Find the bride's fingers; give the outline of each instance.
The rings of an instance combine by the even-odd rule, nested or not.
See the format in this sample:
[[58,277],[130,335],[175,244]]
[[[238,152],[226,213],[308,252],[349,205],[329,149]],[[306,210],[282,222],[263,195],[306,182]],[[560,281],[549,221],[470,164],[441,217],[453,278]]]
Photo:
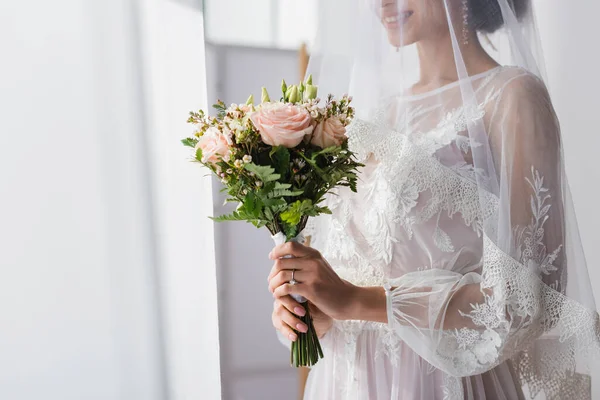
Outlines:
[[277,246],[273,249],[269,255],[269,258],[273,260],[290,255],[294,257],[303,257],[314,254],[316,250],[298,243],[294,242],[288,242]]
[[275,302],[278,302],[282,304],[285,308],[294,314],[301,317],[305,315],[306,311],[302,305],[289,296],[285,296],[285,297],[280,298]]
[[275,289],[285,283],[291,282],[292,278],[299,283],[305,282],[309,274],[307,272],[300,270],[292,271],[294,270],[283,270],[274,275],[269,281],[269,290],[272,294]]
[[287,338],[291,341],[293,341],[297,340],[297,335],[291,327],[281,320],[274,310],[272,317],[273,326]]
[[298,258],[281,258],[276,260],[272,268],[268,277],[269,282],[278,272],[285,270],[294,270],[294,269],[298,271],[303,269],[307,266],[306,259]]
[[289,283],[284,283],[276,288],[273,293],[274,298],[279,298],[293,294],[302,296],[310,300],[312,299],[311,293],[309,291],[309,286],[303,283],[299,283],[294,285],[290,285]]
[[284,326],[291,327],[297,331],[305,333],[308,329],[308,326],[305,324],[298,318],[288,310],[281,304],[277,305],[275,311],[278,318],[282,321]]

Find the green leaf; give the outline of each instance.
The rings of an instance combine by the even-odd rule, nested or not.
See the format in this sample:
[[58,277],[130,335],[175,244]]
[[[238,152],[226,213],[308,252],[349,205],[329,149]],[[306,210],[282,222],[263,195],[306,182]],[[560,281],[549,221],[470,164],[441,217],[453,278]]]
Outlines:
[[253,163],[245,164],[244,168],[248,171],[253,173],[264,183],[276,181],[282,177],[278,174],[276,174],[274,168],[267,166],[260,166]]
[[243,203],[243,207],[246,212],[251,215],[254,215],[256,211],[257,206],[256,201],[256,196],[251,192],[249,192],[245,197]]
[[290,239],[296,237],[297,233],[297,226],[295,225],[284,225],[284,227],[283,229],[287,239],[289,240]]
[[235,221],[246,220],[239,211],[234,211],[233,213],[219,216],[217,217],[210,217],[213,221],[218,222],[231,221]]
[[198,142],[198,139],[192,138],[187,138],[180,141],[184,144],[184,146],[195,148]]
[[327,207],[316,207],[316,215],[313,216],[316,216],[322,214],[327,214],[331,215],[332,213],[332,211]]
[[276,146],[278,147],[273,147],[269,154],[270,158],[272,159],[274,163],[275,171],[282,176],[286,176],[289,172],[290,168],[290,152],[286,147],[282,146]]
[[274,220],[274,215],[270,208],[268,207],[267,206],[264,210],[264,214],[266,219],[271,221]]
[[217,103],[212,106],[217,112],[217,118],[221,120],[225,117],[227,108],[225,104],[220,99]]
[[305,199],[307,200],[299,200],[291,204],[289,208],[284,212],[279,215],[282,221],[290,225],[294,226],[299,224],[301,219],[303,215],[310,215],[306,213],[310,213],[314,208],[311,200]]
[[260,218],[262,214],[262,209],[264,205],[260,198],[255,194],[253,192],[249,192],[245,197],[243,203],[243,208],[247,214],[255,218]]
[[323,155],[340,153],[339,152],[344,149],[340,146],[332,146],[323,149],[314,153],[313,152],[312,158],[314,159],[318,156]]
[[279,214],[280,212],[285,211],[288,207],[288,203],[282,198],[275,198],[271,199],[268,199],[262,200],[265,207],[266,207],[270,208],[274,215],[275,214]]
[[202,151],[199,147],[196,151],[196,160],[200,162],[202,162]]
[[297,190],[288,190],[293,186],[290,184],[284,184],[279,182],[275,182],[274,186],[267,189],[265,189],[267,199],[268,198],[294,197],[304,194],[304,190],[299,189]]
[[269,222],[264,220],[260,218],[254,217],[250,215],[242,208],[235,211],[230,214],[223,215],[216,217],[210,217],[213,221],[217,222],[234,221],[243,221],[254,224],[256,226],[260,224],[263,226]]

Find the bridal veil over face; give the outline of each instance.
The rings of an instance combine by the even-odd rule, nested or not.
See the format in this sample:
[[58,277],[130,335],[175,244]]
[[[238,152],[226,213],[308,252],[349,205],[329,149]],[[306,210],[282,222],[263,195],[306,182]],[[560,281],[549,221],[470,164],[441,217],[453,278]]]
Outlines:
[[[544,80],[544,70],[534,12],[529,0],[326,0],[309,68],[322,95],[350,93],[358,114],[349,131],[351,146],[367,163],[358,195],[340,193],[330,199],[333,215],[315,219],[313,241],[343,277],[358,284],[385,284],[388,294],[388,317],[393,339],[388,339],[388,353],[406,345],[444,377],[444,396],[460,398],[590,398],[590,363],[600,356],[599,323],[564,168],[560,128]],[[487,373],[504,364],[517,384],[514,395],[479,397],[467,377]],[[372,397],[377,389],[361,388],[356,365],[345,364],[345,391]],[[403,386],[396,376],[381,372],[394,397],[402,398]],[[349,336],[350,326],[338,328]]]

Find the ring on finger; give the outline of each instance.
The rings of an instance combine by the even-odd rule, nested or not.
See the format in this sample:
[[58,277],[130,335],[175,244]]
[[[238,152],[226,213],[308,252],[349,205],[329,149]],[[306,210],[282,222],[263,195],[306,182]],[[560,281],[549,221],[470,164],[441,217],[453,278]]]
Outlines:
[[289,284],[293,286],[294,285],[298,284],[299,282],[295,280],[295,275],[296,269],[292,269],[292,276],[290,282],[289,280]]

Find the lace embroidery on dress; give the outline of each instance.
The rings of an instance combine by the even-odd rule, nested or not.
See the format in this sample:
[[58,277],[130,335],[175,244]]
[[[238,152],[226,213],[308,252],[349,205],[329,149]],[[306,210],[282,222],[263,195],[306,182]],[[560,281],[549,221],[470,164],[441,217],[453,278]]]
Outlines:
[[544,227],[551,204],[546,203],[551,199],[547,188],[543,187],[544,178],[532,167],[531,171],[532,179],[526,178],[527,182],[530,186],[534,193],[531,198],[531,210],[533,215],[531,223],[528,226],[520,228],[515,228],[515,234],[516,242],[519,243],[518,252],[518,258],[522,264],[546,275],[558,270],[553,264],[556,260],[563,246],[561,245],[549,254],[543,242],[545,232]]
[[[600,355],[600,349],[594,339],[598,335],[599,325],[598,316],[541,281],[540,276],[557,269],[552,264],[557,257],[560,247],[548,255],[543,240],[546,215],[550,207],[548,191],[543,185],[543,177],[532,168],[532,179],[526,179],[533,191],[531,198],[533,217],[530,225],[519,229],[519,248],[521,252],[521,263],[503,252],[489,238],[484,235],[484,255],[485,263],[482,288],[493,288],[493,295],[484,295],[485,303],[471,305],[472,311],[460,313],[482,329],[464,328],[446,333],[444,345],[438,350],[443,357],[453,362],[458,375],[472,375],[494,367],[504,360],[502,354],[502,346],[520,346],[532,342],[520,355],[516,363],[518,374],[523,384],[527,384],[534,398],[542,390],[547,399],[562,399],[566,398],[589,399],[590,387],[590,377],[575,372],[577,354],[592,351]],[[540,335],[551,330],[557,334],[554,339],[539,339]],[[526,268],[534,264],[536,268]]]
[[[390,228],[385,221],[401,224],[410,238],[412,234],[412,226],[440,216],[444,211],[450,217],[458,213],[462,216],[464,223],[480,235],[482,231],[481,221],[490,218],[497,209],[498,199],[491,193],[484,194],[484,209],[482,210],[479,190],[475,178],[482,173],[464,162],[451,167],[444,166],[433,154],[461,136],[455,129],[466,123],[455,121],[466,118],[463,111],[458,110],[447,117],[433,134],[408,136],[400,132],[392,131],[367,122],[356,120],[348,132],[351,148],[361,154],[362,159],[372,153],[379,163],[372,179],[367,186],[370,193],[377,193],[378,201],[374,201],[365,219],[367,232],[366,237],[371,237],[374,245],[384,261],[391,261],[391,250],[396,239],[389,234]],[[434,235],[434,242],[439,249],[445,252],[454,252],[454,247],[450,236],[437,225]],[[424,192],[428,192],[430,196],[422,208],[415,209],[419,195]],[[482,110],[471,118],[480,118],[484,115]],[[472,146],[468,142],[460,146]]]
[[464,390],[462,384],[462,380],[459,378],[451,376],[447,374],[444,374],[443,385],[443,400],[464,400]]

